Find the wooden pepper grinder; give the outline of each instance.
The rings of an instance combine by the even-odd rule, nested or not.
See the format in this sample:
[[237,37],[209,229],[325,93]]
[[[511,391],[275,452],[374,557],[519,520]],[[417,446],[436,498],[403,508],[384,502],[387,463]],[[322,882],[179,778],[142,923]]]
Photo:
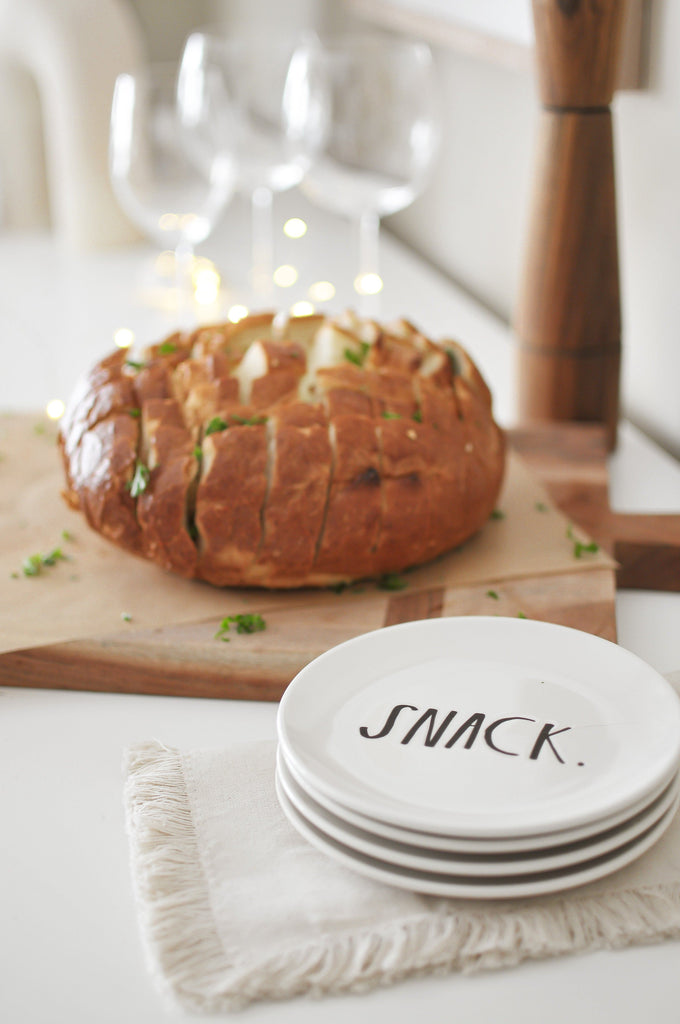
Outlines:
[[528,243],[515,323],[519,345],[518,374],[519,417],[523,421],[549,420],[598,422],[606,426],[609,448],[616,446],[621,344],[619,276],[611,103],[619,64],[624,10],[624,0],[533,0],[538,80],[543,109],[540,114],[535,187],[530,215]]

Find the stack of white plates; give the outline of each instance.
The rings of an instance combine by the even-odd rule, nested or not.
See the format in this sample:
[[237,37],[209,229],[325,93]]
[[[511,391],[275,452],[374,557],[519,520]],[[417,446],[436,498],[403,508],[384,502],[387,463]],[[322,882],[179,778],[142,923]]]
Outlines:
[[301,671],[285,692],[278,713],[277,793],[286,816],[310,843],[344,865],[384,882],[428,894],[470,898],[512,898],[548,893],[590,882],[630,863],[656,842],[671,822],[679,801],[680,701],[666,680],[640,659],[612,643],[574,629],[523,619],[459,617],[412,622],[368,633],[330,650]]

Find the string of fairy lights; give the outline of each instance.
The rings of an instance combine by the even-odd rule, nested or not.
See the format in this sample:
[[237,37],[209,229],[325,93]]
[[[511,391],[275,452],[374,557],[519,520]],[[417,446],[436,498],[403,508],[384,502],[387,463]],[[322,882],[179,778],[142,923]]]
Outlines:
[[[213,261],[204,257],[192,257],[190,276],[192,302],[200,309],[215,309],[222,295],[222,280],[219,270]],[[290,315],[304,316],[315,314],[318,305],[331,301],[336,296],[336,289],[332,282],[319,279],[308,286],[306,299],[296,300],[289,308]],[[376,295],[382,290],[383,282],[379,275],[374,273],[365,273],[357,276],[353,283],[354,289],[358,295]],[[293,287],[299,281],[299,270],[293,264],[288,263],[279,265],[273,272],[273,284],[282,289]],[[308,225],[302,218],[292,217],[285,221],[282,231],[290,239],[300,239],[307,233]],[[157,256],[155,268],[160,277],[172,277],[174,272],[175,253],[165,250]],[[116,346],[123,349],[131,347],[135,341],[134,331],[127,327],[119,327],[114,331],[113,340]],[[225,312],[225,318],[234,324],[249,315],[250,310],[245,304],[233,303]],[[56,398],[48,402],[45,409],[47,417],[52,420],[59,420],[65,411],[65,402]]]

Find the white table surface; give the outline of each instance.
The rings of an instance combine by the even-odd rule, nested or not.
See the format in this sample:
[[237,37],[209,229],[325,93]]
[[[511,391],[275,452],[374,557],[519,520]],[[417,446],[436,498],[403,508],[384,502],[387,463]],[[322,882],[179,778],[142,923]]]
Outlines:
[[[1,688],[0,703],[0,1021],[7,1024],[155,1024],[179,1019],[162,1003],[145,969],[130,882],[122,803],[121,757],[126,746],[152,737],[185,749],[274,737],[275,704]],[[576,1022],[677,1024],[680,1019],[680,943],[670,940],[660,945],[529,962],[501,971],[413,980],[366,995],[257,1005],[240,1016],[249,1022],[346,1024],[377,1019],[406,1024],[418,1019],[534,1024]],[[41,410],[49,399],[66,397],[77,374],[111,348],[114,330],[129,327],[142,342],[158,339],[174,325],[168,315],[149,305],[143,275],[154,251],[146,246],[74,255],[62,252],[48,236],[0,236],[0,327],[3,356],[0,409]],[[498,416],[506,426],[514,423],[512,338],[507,328],[384,233],[382,316],[406,315],[435,336],[458,336],[475,356],[494,391]],[[276,293],[279,303],[302,299],[313,280],[331,280],[338,290],[331,311],[353,306],[351,236],[345,224],[313,210],[295,192],[276,199],[277,222],[293,214],[309,220],[306,238],[294,242],[279,236],[276,259],[301,269],[297,286]],[[680,467],[629,425],[623,424],[618,450],[611,460],[612,505],[619,510],[679,511]],[[680,595],[624,592],[617,595],[619,642],[661,671],[680,669]],[[201,247],[233,280],[247,261],[247,220],[237,202],[213,239]]]

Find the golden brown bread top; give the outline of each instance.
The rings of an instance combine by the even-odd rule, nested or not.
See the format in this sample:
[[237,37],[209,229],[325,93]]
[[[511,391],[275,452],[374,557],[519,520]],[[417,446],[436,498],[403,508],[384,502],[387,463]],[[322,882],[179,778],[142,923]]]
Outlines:
[[504,437],[492,417],[490,391],[466,351],[456,342],[433,343],[405,319],[383,327],[349,313],[334,319],[314,315],[280,321],[267,313],[174,335],[149,348],[137,363],[122,349],[100,361],[79,383],[62,421],[59,438],[66,474],[68,503],[82,510],[91,526],[114,542],[177,573],[222,586],[296,587],[325,585],[402,570],[454,548],[482,527],[496,503],[504,471]]

